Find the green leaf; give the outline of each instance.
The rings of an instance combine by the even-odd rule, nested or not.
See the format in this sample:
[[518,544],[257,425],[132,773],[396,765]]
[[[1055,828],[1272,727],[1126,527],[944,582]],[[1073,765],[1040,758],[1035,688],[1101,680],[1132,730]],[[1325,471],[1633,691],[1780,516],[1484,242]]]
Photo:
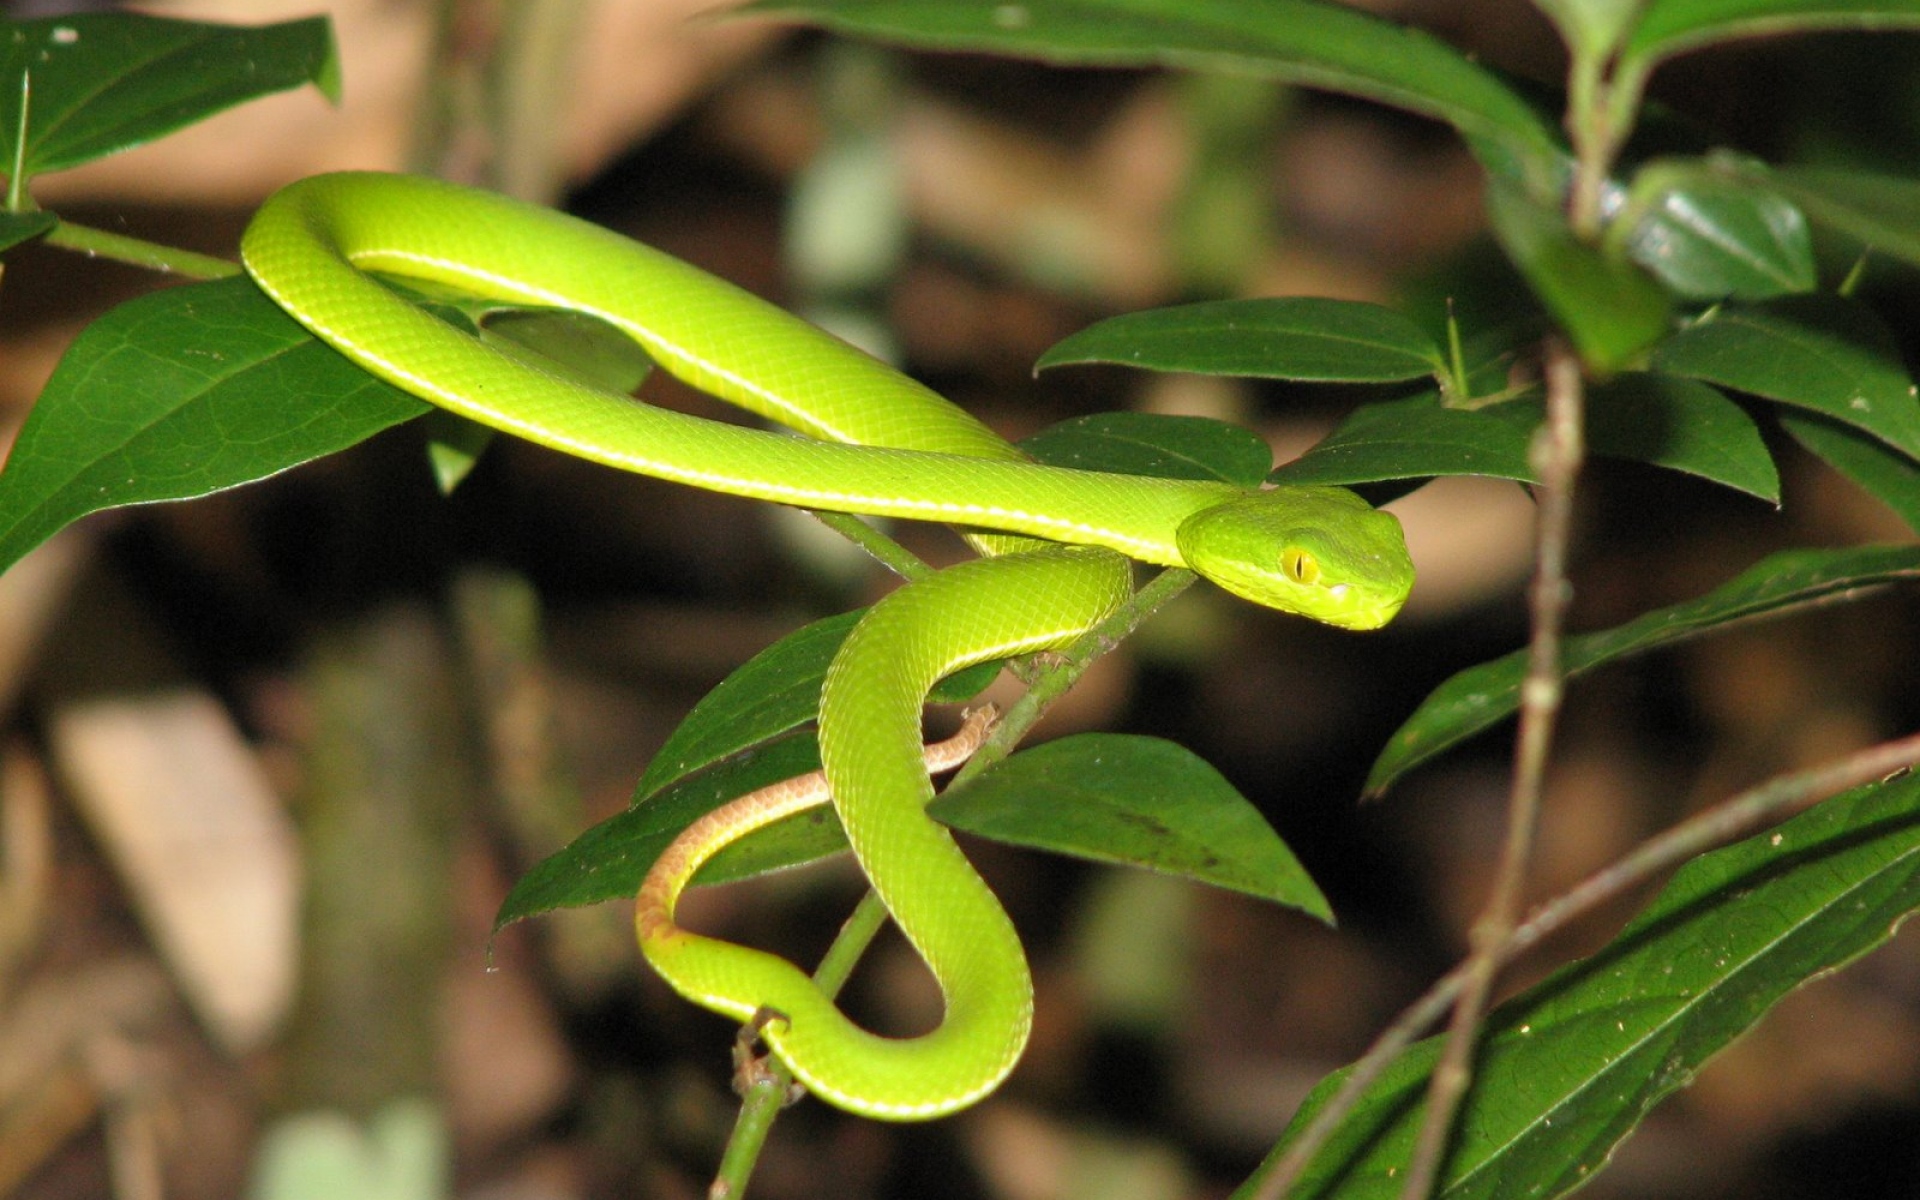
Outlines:
[[1659,59],[1714,43],[1741,38],[1823,29],[1859,29],[1920,26],[1920,10],[1909,0],[1650,0],[1622,50],[1622,58],[1642,71]]
[[1494,232],[1507,254],[1561,328],[1565,330],[1584,361],[1602,375],[1626,367],[1668,332],[1672,299],[1635,263],[1578,241],[1558,210],[1535,200],[1510,184],[1490,179],[1486,201]]
[[[1870,248],[1914,265],[1920,265],[1920,181],[1852,170],[1804,167],[1779,167],[1759,175],[1764,185],[1775,187],[1804,210],[1811,219],[1858,240]],[[1744,176],[1753,176],[1758,169],[1748,166],[1741,168]]]
[[1052,0],[1024,3],[995,0],[759,0],[737,12],[799,19],[843,33],[925,47],[1029,57],[1067,65],[1158,66],[1252,74],[1360,96],[1444,121],[1460,131],[1489,165],[1541,195],[1551,194],[1564,171],[1565,152],[1560,136],[1547,118],[1502,78],[1433,36],[1336,4],[1302,0]]
[[1867,432],[1911,456],[1920,456],[1920,407],[1894,338],[1869,307],[1830,294],[1782,298],[1753,306],[1730,306],[1672,336],[1655,351],[1654,364],[1660,369],[1809,410]]
[[1085,734],[1052,741],[1017,754],[937,798],[928,811],[944,824],[985,838],[1102,862],[1142,867],[1219,886],[1294,907],[1332,924],[1332,915],[1324,896],[1260,813],[1206,762],[1175,743],[1135,735]]
[[[1537,389],[1516,398],[1471,409],[1451,407],[1435,392],[1361,406],[1309,452],[1271,473],[1275,483],[1345,485],[1449,475],[1478,475],[1537,483],[1527,455],[1532,433],[1543,420],[1543,404]],[[1594,454],[1648,462],[1700,477],[1772,502],[1778,502],[1778,474],[1756,425],[1739,405],[1707,387],[1683,379],[1627,372],[1589,390],[1588,441]]]
[[1053,466],[1180,479],[1222,481],[1249,487],[1258,486],[1272,467],[1272,448],[1251,430],[1207,418],[1124,412],[1106,412],[1063,421],[1021,441],[1019,446],[1037,461]]
[[1909,528],[1920,532],[1920,464],[1854,429],[1814,417],[1783,412],[1779,423],[1797,442],[1893,510]]
[[1409,318],[1384,306],[1353,301],[1294,297],[1210,302],[1137,312],[1104,320],[1058,343],[1041,357],[1036,369],[1079,363],[1110,363],[1161,371],[1327,382],[1393,382],[1444,373],[1446,365],[1438,345]]
[[[1642,653],[1713,632],[1733,624],[1785,616],[1865,588],[1920,579],[1920,546],[1884,546],[1790,551],[1771,556],[1704,596],[1650,612],[1615,628],[1568,638],[1563,647],[1563,663],[1570,678],[1616,659]],[[1517,708],[1526,652],[1519,651],[1461,671],[1438,686],[1390,739],[1369,773],[1366,792],[1377,796],[1405,773],[1472,736],[1508,718]]]
[[46,234],[58,224],[58,219],[52,212],[37,212],[16,213],[0,212],[0,252]]
[[[18,155],[27,176],[66,169],[145,143],[243,102],[310,83],[337,102],[339,90],[338,63],[328,20],[318,17],[254,27],[207,24],[127,14],[82,15],[0,23],[0,166],[10,170]],[[18,145],[24,79],[30,78],[24,155]]]
[[[1490,1017],[1437,1196],[1455,1200],[1561,1196],[1586,1184],[1659,1099],[1686,1085],[1708,1059],[1758,1022],[1779,1000],[1803,983],[1852,961],[1886,941],[1920,902],[1920,780],[1907,776],[1841,795],[1767,832],[1699,858],[1679,870],[1658,898],[1605,948],[1498,1008]],[[1424,1110],[1424,1092],[1441,1044],[1438,1037],[1412,1046],[1367,1090],[1291,1196],[1353,1199],[1395,1196]],[[1344,1071],[1321,1082],[1294,1120],[1289,1137],[1311,1119],[1344,1078]]]
[[[817,743],[809,732],[782,738],[737,755],[649,795],[643,802],[589,828],[563,849],[536,864],[516,882],[496,914],[495,928],[553,909],[588,905],[633,896],[657,857],[689,825],[720,805],[767,785],[804,775],[819,768]],[[812,824],[817,830],[820,813],[831,822],[831,808],[824,807],[766,828],[710,861],[696,877],[702,884],[746,876],[728,872],[724,856],[753,848],[756,842],[784,839]],[[836,848],[831,839],[839,829],[835,821],[830,835],[782,865],[795,865],[845,847],[843,835]]]
[[[736,669],[699,702],[666,741],[635,786],[633,804],[637,807],[667,788],[727,758],[792,730],[817,716],[820,688],[832,659],[865,610],[861,609],[812,622],[789,634]],[[954,703],[968,700],[992,681],[1001,665],[990,661],[957,673],[938,683],[929,699],[935,703]]]
[[195,497],[265,477],[349,446],[426,410],[427,405],[371,377],[306,332],[243,277],[167,289],[120,306],[88,327],[68,349],[21,430],[0,479],[0,571],[69,522],[89,513],[119,505]]
[[1778,471],[1759,429],[1745,409],[1716,390],[1689,379],[1656,373],[1625,372],[1588,390],[1588,440],[1593,454],[1644,462],[1712,481],[1775,504],[1780,500]]
[[1644,214],[1632,227],[1627,244],[1630,255],[1678,294],[1692,298],[1760,300],[1779,295],[1812,291],[1817,282],[1810,236],[1802,210],[1781,195],[1748,182],[1731,180],[1710,168],[1695,163],[1661,162],[1644,167],[1633,182],[1631,206]]

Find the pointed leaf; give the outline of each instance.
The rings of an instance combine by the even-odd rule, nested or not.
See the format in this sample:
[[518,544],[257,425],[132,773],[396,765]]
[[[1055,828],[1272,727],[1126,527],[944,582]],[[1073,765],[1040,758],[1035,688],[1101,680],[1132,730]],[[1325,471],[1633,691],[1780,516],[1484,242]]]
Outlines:
[[1864,29],[1920,27],[1920,10],[1909,0],[1650,0],[1622,51],[1622,58],[1645,65],[1687,50],[1734,39],[1820,29]]
[[0,571],[69,522],[94,511],[132,503],[191,498],[265,477],[349,446],[424,411],[427,405],[369,376],[306,332],[243,277],[166,289],[120,306],[87,328],[65,354],[19,434],[0,478]]
[[1068,419],[1020,441],[1020,447],[1038,461],[1053,466],[1180,479],[1219,481],[1257,487],[1272,467],[1272,449],[1253,431],[1212,419],[1146,413],[1108,412]]
[[1806,409],[1872,434],[1908,455],[1920,458],[1920,403],[1892,335],[1868,307],[1831,294],[1788,297],[1750,306],[1729,306],[1670,337],[1654,353],[1657,368]]
[[[1490,1016],[1455,1140],[1435,1195],[1452,1200],[1561,1196],[1586,1184],[1657,1101],[1688,1083],[1707,1060],[1753,1026],[1787,993],[1883,944],[1920,903],[1920,779],[1904,776],[1839,796],[1769,831],[1701,857],[1679,870],[1657,899],[1608,946],[1502,1006]],[[1414,1045],[1372,1086],[1291,1194],[1297,1197],[1394,1197],[1423,1113],[1425,1082],[1437,1060],[1440,1038]],[[1322,1082],[1294,1119],[1293,1131],[1309,1120],[1343,1079],[1338,1074]]]
[[1692,298],[1757,300],[1779,295],[1813,291],[1817,281],[1807,220],[1799,208],[1780,195],[1748,182],[1730,180],[1703,164],[1667,161],[1648,166],[1636,177],[1632,190],[1634,207],[1643,213],[1628,237],[1628,252],[1674,292]]
[[[208,24],[120,13],[66,16],[25,21],[0,21],[0,171],[21,160],[26,176],[66,169],[142,144],[243,102],[310,83],[336,101],[339,93],[338,64],[328,21],[318,17],[254,27]],[[17,146],[24,81],[30,81],[25,150]]]
[[1258,811],[1209,765],[1179,744],[1135,735],[1085,734],[1056,740],[1018,753],[936,799],[928,811],[945,824],[989,839],[1103,862],[1143,867],[1231,889],[1298,908],[1331,924],[1331,912],[1321,892]]
[[1557,130],[1516,88],[1437,38],[1337,4],[1302,0],[1052,0],[1033,4],[980,0],[760,0],[736,12],[801,19],[843,33],[926,47],[1031,57],[1069,65],[1158,66],[1255,74],[1369,98],[1446,122],[1461,132],[1491,166],[1540,194],[1549,194],[1565,156]]
[[[1532,434],[1543,418],[1543,405],[1537,390],[1516,398],[1475,408],[1449,407],[1436,392],[1361,406],[1309,452],[1275,470],[1270,477],[1275,483],[1345,485],[1448,475],[1479,475],[1535,483],[1527,452]],[[1588,409],[1588,440],[1593,454],[1644,461],[1697,476],[1777,504],[1778,474],[1756,425],[1740,406],[1711,389],[1684,379],[1625,372],[1591,388]]]
[[[1570,637],[1563,646],[1563,662],[1569,678],[1616,659],[1656,649],[1747,621],[1776,618],[1878,586],[1920,579],[1920,546],[1871,547],[1789,551],[1770,556],[1707,595],[1644,614],[1613,629]],[[1506,719],[1516,711],[1525,663],[1524,650],[1461,671],[1436,688],[1392,737],[1370,771],[1366,791],[1378,795],[1408,771],[1458,743]]]
[[[818,620],[790,633],[737,668],[699,702],[666,741],[635,786],[633,804],[639,806],[655,794],[727,758],[793,730],[817,716],[820,688],[832,659],[865,610],[861,609]],[[995,678],[1002,664],[990,661],[957,673],[938,683],[929,700],[935,703],[958,703],[971,698]]]
[[1079,363],[1111,363],[1154,370],[1326,382],[1393,382],[1444,373],[1446,365],[1438,346],[1412,319],[1381,305],[1311,296],[1210,302],[1136,312],[1104,320],[1058,343],[1041,357],[1036,369]]
[[[649,795],[644,801],[584,831],[566,847],[531,867],[514,885],[495,916],[495,928],[557,908],[582,906],[633,896],[656,859],[686,827],[715,808],[759,788],[819,769],[817,741],[808,733],[782,738],[732,757]],[[727,872],[724,856],[747,849],[762,839],[778,840],[832,819],[830,808],[823,807],[764,829],[709,862],[696,878],[701,884],[744,877],[757,871]],[[829,833],[809,848],[789,848],[792,859],[775,865],[796,865],[846,846],[835,821]]]

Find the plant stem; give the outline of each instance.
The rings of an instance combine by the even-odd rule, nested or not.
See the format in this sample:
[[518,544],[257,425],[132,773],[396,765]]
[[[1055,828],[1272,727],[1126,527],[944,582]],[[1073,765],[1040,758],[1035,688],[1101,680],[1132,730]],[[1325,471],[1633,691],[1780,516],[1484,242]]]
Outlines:
[[[1835,762],[1769,780],[1655,836],[1555,898],[1536,907],[1499,947],[1497,966],[1505,966],[1560,929],[1657,876],[1713,848],[1848,789],[1871,783],[1920,763],[1920,733],[1864,749]],[[1401,1053],[1454,1002],[1468,982],[1472,962],[1459,964],[1408,1007],[1352,1066],[1338,1091],[1261,1174],[1246,1200],[1281,1200],[1368,1088]]]
[[894,573],[909,581],[921,579],[933,573],[933,568],[868,522],[854,515],[820,510],[806,510],[824,525],[848,539]]
[[85,254],[90,257],[101,257],[157,271],[199,280],[221,279],[239,274],[242,267],[229,260],[163,245],[62,220],[44,239],[47,244]]
[[[957,772],[949,787],[963,783],[1007,756],[1045,711],[1102,654],[1116,646],[1145,619],[1192,584],[1196,577],[1191,571],[1172,569],[1161,572],[1097,627],[1078,638],[1066,651],[1046,658],[1045,667],[1026,694],[1007,711],[979,751]],[[745,1092],[742,1106],[709,1192],[709,1200],[740,1200],[778,1112],[788,1101],[794,1077],[784,1064],[771,1057]],[[812,977],[828,997],[835,996],[885,921],[887,913],[877,893],[869,889],[828,950]]]
[[1535,575],[1531,591],[1532,629],[1526,675],[1522,684],[1514,776],[1509,798],[1506,838],[1492,891],[1470,934],[1471,951],[1461,992],[1453,1011],[1448,1039],[1429,1085],[1426,1112],[1401,1194],[1405,1200],[1422,1200],[1431,1194],[1451,1138],[1453,1118],[1471,1080],[1473,1052],[1505,944],[1519,919],[1542,797],[1545,769],[1564,689],[1561,655],[1562,628],[1570,590],[1566,570],[1574,488],[1583,458],[1583,383],[1579,361],[1566,344],[1554,338],[1546,350],[1546,418],[1530,450],[1531,465],[1539,479]]

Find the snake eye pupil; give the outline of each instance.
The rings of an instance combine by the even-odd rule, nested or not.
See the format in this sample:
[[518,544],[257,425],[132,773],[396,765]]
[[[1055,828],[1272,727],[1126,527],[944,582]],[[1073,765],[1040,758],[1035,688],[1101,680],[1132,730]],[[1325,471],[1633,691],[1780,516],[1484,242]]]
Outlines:
[[1297,549],[1287,549],[1282,556],[1282,567],[1285,574],[1297,583],[1311,585],[1318,580],[1320,573],[1317,561],[1313,555],[1305,551]]

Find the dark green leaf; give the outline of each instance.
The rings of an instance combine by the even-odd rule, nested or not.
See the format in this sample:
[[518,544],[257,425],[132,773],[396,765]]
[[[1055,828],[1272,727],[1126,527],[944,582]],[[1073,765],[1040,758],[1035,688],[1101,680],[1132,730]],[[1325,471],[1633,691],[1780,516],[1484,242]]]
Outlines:
[[927,47],[1030,57],[1063,64],[1170,67],[1256,74],[1373,99],[1451,124],[1501,173],[1524,181],[1535,194],[1551,194],[1566,155],[1554,126],[1505,80],[1434,37],[1337,4],[1300,0],[1049,0],[1045,3],[1008,3],[998,0],[761,0],[738,12],[800,19],[844,33]]
[[[763,787],[819,769],[817,744],[811,734],[799,734],[762,745],[677,782],[640,803],[588,829],[565,848],[538,863],[517,881],[496,915],[495,928],[543,912],[633,896],[659,854],[691,823],[726,802]],[[709,862],[696,878],[703,883],[745,876],[727,874],[725,855],[751,851],[762,840],[778,841],[832,818],[830,808],[821,808],[764,829]],[[828,836],[809,849],[794,849],[798,856],[776,865],[793,865],[845,847],[843,836],[836,847]],[[838,836],[837,822],[832,823],[832,836]]]
[[496,436],[492,428],[460,416],[450,410],[434,407],[421,420],[427,436],[427,454],[436,482],[443,495],[450,495],[466,477]]
[[1672,299],[1638,265],[1577,240],[1559,211],[1496,179],[1491,181],[1486,198],[1493,229],[1504,250],[1556,321],[1567,333],[1583,360],[1601,374],[1629,366],[1668,331]]
[[1066,420],[1023,440],[1019,446],[1038,461],[1053,466],[1180,479],[1223,481],[1250,487],[1258,486],[1272,466],[1272,451],[1266,442],[1250,430],[1207,418],[1124,412],[1107,412]]
[[142,144],[248,100],[312,83],[331,99],[339,98],[338,65],[328,20],[319,17],[255,27],[206,24],[127,14],[82,15],[0,23],[0,170],[9,170],[16,160],[24,77],[31,77],[23,169],[27,176],[69,168]]
[[58,218],[51,212],[37,212],[10,213],[0,212],[0,252],[43,235],[53,229],[58,222]]
[[1783,412],[1780,424],[1797,442],[1892,509],[1909,528],[1920,532],[1920,464],[1854,429],[1811,416]]
[[1446,366],[1438,345],[1409,318],[1382,305],[1320,298],[1293,297],[1209,302],[1136,312],[1104,320],[1060,342],[1040,357],[1038,369],[1070,364],[1101,362],[1156,370],[1325,382],[1393,382],[1442,373]]
[[[1578,675],[1617,658],[1642,653],[1743,622],[1782,616],[1876,586],[1920,579],[1920,546],[1886,546],[1790,551],[1771,556],[1705,596],[1650,612],[1615,628],[1568,638],[1562,656],[1569,677]],[[1437,687],[1390,740],[1368,775],[1367,794],[1377,795],[1410,770],[1464,740],[1506,719],[1516,710],[1526,659],[1522,651],[1463,670]]]
[[1920,10],[1909,0],[1650,0],[1623,49],[1622,59],[1648,64],[1687,50],[1732,39],[1819,29],[1855,29],[1920,26]]
[[[1776,187],[1805,211],[1811,219],[1854,238],[1877,251],[1915,265],[1920,265],[1920,181],[1841,169],[1781,167],[1759,176],[1765,185]],[[1748,167],[1742,173],[1751,178],[1755,169]]]
[[937,798],[928,811],[945,824],[985,838],[1103,862],[1142,867],[1234,890],[1298,908],[1331,924],[1331,910],[1310,877],[1256,809],[1206,762],[1175,743],[1134,735],[1084,734],[1049,742],[1017,754]]
[[1920,405],[1894,339],[1874,313],[1860,303],[1830,295],[1785,297],[1753,306],[1730,306],[1674,335],[1658,348],[1653,359],[1657,368],[1806,409],[1867,432],[1911,456],[1920,457]]
[[1628,236],[1629,253],[1676,293],[1691,298],[1760,300],[1779,295],[1812,291],[1817,281],[1807,221],[1799,208],[1777,193],[1743,181],[1735,181],[1699,164],[1660,162],[1643,169],[1633,183],[1633,202],[1644,214]]
[[[635,787],[633,804],[638,807],[662,790],[722,760],[794,729],[817,716],[820,688],[831,660],[865,609],[817,620],[783,638],[732,672],[696,705],[658,752]],[[991,661],[954,674],[936,686],[930,700],[936,703],[957,703],[971,698],[995,678],[1001,664]]]
[[[1690,862],[1612,944],[1498,1008],[1488,1019],[1474,1079],[1436,1195],[1455,1200],[1561,1196],[1586,1184],[1659,1099],[1686,1085],[1707,1060],[1753,1026],[1787,993],[1883,944],[1920,902],[1920,780],[1905,776],[1834,798],[1781,826]],[[1366,1093],[1291,1195],[1350,1199],[1395,1196],[1423,1113],[1425,1085],[1439,1054],[1438,1037],[1410,1047]],[[1294,1132],[1313,1118],[1345,1073],[1325,1079],[1294,1118]]]
[[124,504],[190,498],[259,479],[347,447],[424,411],[427,405],[365,374],[298,326],[244,278],[167,289],[118,307],[86,329],[65,354],[23,427],[0,478],[0,571],[72,520],[95,511]]
[[[1527,452],[1532,435],[1544,417],[1542,402],[1536,389],[1514,399],[1470,409],[1449,407],[1436,392],[1362,406],[1309,452],[1271,473],[1275,483],[1344,485],[1449,475],[1479,475],[1535,483]],[[1773,462],[1752,419],[1736,404],[1711,389],[1682,379],[1627,372],[1590,389],[1587,434],[1594,454],[1645,461],[1704,478],[1772,502],[1778,501],[1778,481]]]
[[1744,408],[1714,389],[1683,377],[1627,371],[1589,389],[1587,412],[1589,445],[1594,454],[1644,462],[1704,478],[1777,505],[1780,498],[1778,471],[1758,427]]

